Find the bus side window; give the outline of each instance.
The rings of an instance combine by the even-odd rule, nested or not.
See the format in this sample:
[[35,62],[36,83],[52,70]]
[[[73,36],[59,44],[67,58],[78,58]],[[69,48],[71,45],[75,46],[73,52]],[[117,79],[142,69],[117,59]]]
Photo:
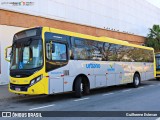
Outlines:
[[67,48],[65,44],[59,43],[54,42],[54,44],[53,42],[55,49],[54,47],[54,52],[52,54],[52,60],[57,61],[66,61],[67,59]]
[[103,59],[104,50],[103,49],[103,42],[94,41],[88,40],[87,40],[87,45],[89,49],[90,57],[91,60],[102,61]]
[[70,44],[71,42],[70,46],[71,46],[70,50],[70,54],[68,55],[70,55],[70,59],[73,60],[74,58],[74,37],[69,38],[71,39]]
[[88,53],[87,48],[85,43],[85,39],[73,37],[71,39],[72,48],[71,51],[72,49],[71,59],[78,60],[88,60]]
[[110,43],[105,43],[104,46],[104,53],[105,51],[104,56],[105,61],[113,61],[114,57],[115,59],[115,54],[114,49],[115,51],[114,46],[114,44]]
[[50,43],[48,43],[50,42],[46,43],[46,56],[48,60],[51,60],[51,56],[50,51],[51,53]]

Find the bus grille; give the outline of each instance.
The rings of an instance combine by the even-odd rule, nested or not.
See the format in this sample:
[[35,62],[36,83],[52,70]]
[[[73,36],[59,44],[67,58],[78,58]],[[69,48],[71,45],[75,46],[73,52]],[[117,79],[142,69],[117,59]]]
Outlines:
[[157,74],[155,75],[160,77],[160,74]]
[[18,91],[16,90],[21,91],[27,91],[27,90],[29,86],[29,84],[21,85],[17,85],[10,83],[10,89],[13,90]]

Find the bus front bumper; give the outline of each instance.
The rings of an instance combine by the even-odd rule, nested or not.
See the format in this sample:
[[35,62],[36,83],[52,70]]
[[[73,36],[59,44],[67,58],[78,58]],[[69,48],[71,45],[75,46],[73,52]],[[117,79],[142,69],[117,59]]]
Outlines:
[[22,85],[14,84],[10,83],[8,87],[9,87],[9,91],[13,93],[20,94],[32,95],[36,95],[45,94],[45,89],[43,84],[39,83],[37,83],[32,86],[26,85]]

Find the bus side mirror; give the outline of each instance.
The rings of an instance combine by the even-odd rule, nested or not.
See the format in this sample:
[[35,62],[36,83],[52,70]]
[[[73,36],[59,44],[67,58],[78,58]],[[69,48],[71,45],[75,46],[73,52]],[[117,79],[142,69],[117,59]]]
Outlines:
[[52,44],[52,53],[56,52],[55,51],[55,44]]
[[9,46],[5,48],[5,55],[4,53],[5,57],[5,60],[9,62],[10,62],[10,58],[11,54],[10,55],[12,46]]

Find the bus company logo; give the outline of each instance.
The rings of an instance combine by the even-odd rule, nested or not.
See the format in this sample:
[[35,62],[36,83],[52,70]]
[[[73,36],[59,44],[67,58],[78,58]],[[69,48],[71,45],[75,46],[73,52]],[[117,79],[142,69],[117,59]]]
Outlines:
[[91,64],[86,64],[86,68],[90,68],[88,69],[93,68],[100,68],[102,66],[99,64],[95,64],[89,63]]
[[114,63],[110,63],[112,64],[109,64],[110,68],[113,68]]
[[116,71],[115,70],[115,68],[113,68],[114,63],[113,63],[108,66],[111,67],[107,69],[107,71],[112,72]]
[[51,72],[51,74],[58,75],[56,74],[61,74],[63,73],[58,71],[56,72]]
[[34,4],[34,2],[29,2],[21,1],[19,2],[1,2],[1,5],[6,5],[19,6],[33,6]]

